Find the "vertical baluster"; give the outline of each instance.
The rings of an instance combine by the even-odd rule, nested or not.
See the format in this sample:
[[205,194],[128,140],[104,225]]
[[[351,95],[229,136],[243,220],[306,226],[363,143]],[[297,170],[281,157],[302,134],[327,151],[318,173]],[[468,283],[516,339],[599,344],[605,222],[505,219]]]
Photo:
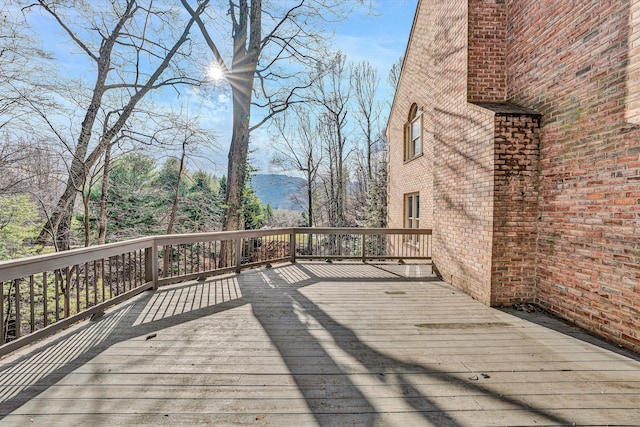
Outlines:
[[43,322],[45,328],[48,324],[48,289],[47,276],[47,272],[43,272],[42,274],[42,278],[43,306]]
[[[190,268],[190,273],[194,273],[194,245],[196,245],[196,243],[192,243],[190,247],[190,251],[191,255],[190,260],[191,261]],[[196,247],[197,249],[197,246]]]
[[100,277],[102,278],[101,283],[101,291],[102,301],[106,301],[106,274],[105,276],[106,269],[105,264],[107,260],[107,259],[103,258],[100,262],[99,268],[100,270]]
[[118,285],[117,287],[118,291],[118,295],[122,294],[122,293],[126,292],[127,288],[126,275],[126,254],[117,255],[118,267],[116,271]]
[[81,310],[81,304],[80,306],[81,298],[81,289],[80,282],[81,284],[80,273],[80,265],[76,265],[76,279],[75,283],[76,289],[76,313],[79,313]]
[[97,301],[98,296],[97,287],[98,274],[97,267],[97,260],[93,260],[93,289],[94,305],[98,305],[98,299]]
[[136,258],[136,274],[135,278],[134,285],[136,288],[143,284],[144,283],[142,279],[143,275],[143,265],[142,250],[139,250],[134,253],[134,258]]
[[189,244],[183,244],[183,269],[181,273],[178,275],[186,275],[188,272],[188,248]]
[[136,256],[135,252],[129,252],[127,255],[128,262],[127,275],[129,286],[129,291],[135,287],[135,280],[137,272],[136,263]]
[[112,265],[112,261],[113,257],[109,257],[108,259],[109,269],[109,276],[108,274],[109,282],[109,299],[113,298],[113,284]]
[[165,274],[165,277],[173,277],[173,264],[174,260],[173,251],[173,245],[167,245],[167,248],[168,254],[165,255],[168,256],[168,262],[165,264],[168,266],[167,269],[168,270]]
[[89,306],[90,302],[89,301],[89,293],[90,295],[89,286],[89,265],[86,261],[84,264],[84,281],[85,303],[85,308],[86,310]]
[[122,266],[123,284],[123,292],[130,290],[132,285],[131,280],[132,276],[131,275],[132,271],[131,262],[131,253],[122,253],[122,260],[123,268]]
[[23,279],[15,279],[14,282],[15,314],[15,330],[14,334],[15,340],[21,336],[21,309],[20,304],[21,300],[20,289],[20,284]]
[[391,255],[394,256],[396,255],[398,246],[398,239],[397,234],[394,234],[393,236],[392,243],[393,247],[392,249],[393,251]]
[[[214,241],[209,241],[208,244],[208,257],[207,255],[208,266],[207,270],[215,270],[217,267],[216,246],[216,242]],[[213,250],[212,248],[213,245]]]
[[210,267],[211,259],[211,252],[210,247],[211,243],[210,241],[208,242],[203,242],[203,246],[202,248],[203,252],[201,260],[203,265],[202,264],[201,271],[207,271],[211,269]]
[[60,296],[59,287],[59,281],[61,278],[61,272],[62,271],[58,270],[54,272],[55,280],[54,282],[55,286],[55,318],[57,322],[60,318],[60,304],[59,300]]
[[242,251],[243,243],[244,239],[240,238],[236,239],[235,240],[235,260],[236,270],[235,268],[236,273],[240,273],[241,269],[242,257]]
[[62,278],[62,282],[65,283],[63,296],[64,298],[64,317],[66,318],[70,316],[70,309],[71,285],[73,272],[70,267],[65,267],[64,271],[64,275]]
[[[123,277],[124,291],[130,290],[132,287],[131,278],[132,280],[131,269],[131,251],[126,254],[122,254],[123,260]],[[128,284],[128,289],[126,288]]]
[[34,297],[35,293],[34,290],[34,286],[35,284],[34,275],[31,275],[29,281],[30,303],[30,332],[34,332],[35,328],[35,310]]
[[166,277],[173,277],[173,273],[174,267],[173,268],[174,260],[173,249],[173,245],[169,245],[167,246],[168,254],[167,272],[165,276]]
[[116,296],[120,295],[122,292],[122,288],[125,286],[121,283],[120,272],[121,271],[120,264],[120,255],[116,255],[115,258],[115,284]]
[[296,242],[297,236],[295,232],[296,231],[291,231],[288,237],[289,245],[289,259],[291,263],[295,262],[296,248]]
[[202,271],[201,264],[201,252],[202,246],[205,242],[198,242],[196,246],[196,257],[195,272],[199,273]]
[[123,253],[122,255],[121,253],[122,263],[122,268],[121,266],[122,276],[121,275],[122,284],[120,294],[121,294],[127,291],[127,266],[126,255],[128,254]]
[[206,265],[206,242],[204,241],[203,240],[199,246],[198,259],[198,272],[203,272],[207,270]]
[[217,241],[210,241],[209,244],[209,270],[216,270],[218,266],[218,262]]
[[126,254],[124,253],[119,256],[120,258],[121,256],[121,269],[120,267],[121,275],[118,281],[121,281],[121,284],[119,288],[119,294],[121,294],[127,291],[127,275],[126,273],[127,269]]
[[318,249],[317,247],[319,238],[314,234],[310,234],[312,233],[308,234],[308,237],[311,241],[311,246],[312,250],[310,255],[314,255],[318,254]]
[[141,270],[141,266],[139,264],[139,251],[135,251],[132,253],[133,263],[132,285],[133,288],[137,288],[139,285],[138,281],[139,279],[139,270]]
[[[183,270],[182,275],[186,275],[188,270],[187,265],[187,258],[188,260],[187,254],[188,244],[184,244],[183,247],[183,259],[184,257]],[[180,271],[179,274],[180,276]]]
[[4,282],[0,282],[0,344],[4,344],[5,342],[5,323],[4,312],[5,314],[4,305]]
[[144,282],[144,263],[143,250],[139,250],[137,251],[138,257],[138,273],[137,278],[136,287],[142,285]]

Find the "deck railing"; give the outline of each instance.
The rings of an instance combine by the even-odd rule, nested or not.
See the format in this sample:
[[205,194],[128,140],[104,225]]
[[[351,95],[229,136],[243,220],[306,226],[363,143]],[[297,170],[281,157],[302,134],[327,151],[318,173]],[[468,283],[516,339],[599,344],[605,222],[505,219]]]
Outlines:
[[283,228],[277,229],[156,236],[9,261],[0,262],[0,356],[53,333],[89,316],[96,315],[108,307],[130,298],[146,290],[172,283],[231,272],[239,272],[243,269],[285,261],[294,262],[298,259],[388,260],[407,259],[431,259],[431,230],[403,229],[314,228]]

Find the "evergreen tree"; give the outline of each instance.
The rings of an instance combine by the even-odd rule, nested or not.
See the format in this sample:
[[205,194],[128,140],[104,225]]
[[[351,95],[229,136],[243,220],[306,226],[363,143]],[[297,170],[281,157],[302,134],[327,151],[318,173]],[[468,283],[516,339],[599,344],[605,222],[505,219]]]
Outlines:
[[376,167],[375,175],[371,181],[364,204],[357,214],[358,217],[357,224],[362,227],[373,228],[385,228],[387,225],[387,167],[386,160],[382,160]]
[[193,232],[200,232],[220,230],[222,226],[222,199],[220,193],[220,189],[219,182],[216,177],[201,170],[193,174],[192,179],[193,183],[186,193],[184,206],[187,226]]
[[107,241],[113,241],[161,233],[161,221],[164,202],[161,196],[162,191],[152,184],[157,181],[154,173],[155,163],[152,159],[141,154],[127,154],[114,166],[109,175],[110,187],[108,193],[108,211],[109,225],[107,237]]

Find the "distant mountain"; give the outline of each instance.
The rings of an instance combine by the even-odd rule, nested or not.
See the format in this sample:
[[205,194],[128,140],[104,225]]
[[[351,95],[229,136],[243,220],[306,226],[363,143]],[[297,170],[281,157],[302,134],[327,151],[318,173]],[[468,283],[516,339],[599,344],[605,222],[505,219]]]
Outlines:
[[[252,177],[251,186],[263,204],[269,204],[274,210],[279,209],[302,211],[306,209],[306,204],[300,205],[306,200],[304,190],[306,181],[301,178],[275,174],[260,174]],[[298,201],[291,199],[295,195]]]

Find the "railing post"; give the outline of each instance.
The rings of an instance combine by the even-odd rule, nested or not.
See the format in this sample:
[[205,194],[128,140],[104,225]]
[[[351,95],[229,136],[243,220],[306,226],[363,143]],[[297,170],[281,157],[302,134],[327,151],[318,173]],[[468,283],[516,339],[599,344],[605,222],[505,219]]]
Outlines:
[[158,289],[158,259],[157,246],[154,239],[151,247],[145,248],[145,282],[153,282],[153,289],[156,290]]
[[290,262],[295,264],[296,260],[296,249],[297,251],[296,244],[296,231],[297,230],[293,229],[290,234]]
[[362,246],[361,251],[362,263],[366,262],[366,257],[365,238],[366,236],[363,232],[361,235],[361,246]]
[[242,242],[242,238],[238,238],[234,240],[235,242],[235,250],[236,264],[235,269],[236,273],[240,273],[241,271],[242,257],[242,248],[241,246]]

